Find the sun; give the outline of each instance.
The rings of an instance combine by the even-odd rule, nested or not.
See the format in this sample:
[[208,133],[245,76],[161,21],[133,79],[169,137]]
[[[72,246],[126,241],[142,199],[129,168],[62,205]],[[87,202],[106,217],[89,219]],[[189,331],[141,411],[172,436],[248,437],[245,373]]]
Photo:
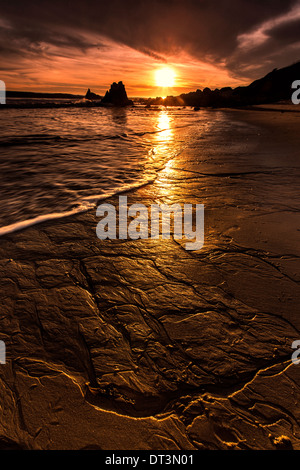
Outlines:
[[173,69],[169,67],[165,67],[160,69],[159,69],[155,72],[155,76],[156,84],[157,86],[165,88],[169,87],[173,87],[175,82],[175,73]]

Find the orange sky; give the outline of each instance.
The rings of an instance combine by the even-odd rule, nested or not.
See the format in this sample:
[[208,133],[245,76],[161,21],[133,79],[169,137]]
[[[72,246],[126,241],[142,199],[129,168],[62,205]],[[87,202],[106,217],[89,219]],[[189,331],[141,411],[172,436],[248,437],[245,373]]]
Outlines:
[[[236,86],[249,83],[249,81],[235,80],[224,67],[211,65],[195,59],[183,52],[168,57],[165,62],[155,57],[140,52],[127,46],[118,44],[106,39],[102,39],[103,46],[99,49],[94,48],[84,52],[78,51],[74,55],[74,49],[63,49],[47,44],[41,44],[42,52],[39,57],[32,60],[30,54],[24,57],[17,70],[9,67],[7,71],[2,72],[1,79],[5,81],[8,90],[47,92],[64,92],[84,94],[88,88],[102,96],[113,81],[123,81],[129,97],[152,97],[168,95],[177,95],[184,92],[194,91],[198,88],[202,89],[207,86],[213,88],[227,86]],[[175,82],[174,87],[166,89],[158,87],[155,80],[155,72],[166,65],[175,71]]]
[[[0,80],[5,81],[7,90],[47,92],[64,92],[84,94],[88,88],[102,96],[113,82],[123,80],[129,97],[152,97],[178,94],[208,87],[212,89],[230,86],[246,85],[270,72],[275,67],[280,68],[299,60],[300,42],[300,0],[215,0],[108,0],[50,0],[10,0],[1,4],[0,29]],[[167,65],[172,68],[176,76],[174,86],[166,90],[158,87],[155,78],[156,70]]]

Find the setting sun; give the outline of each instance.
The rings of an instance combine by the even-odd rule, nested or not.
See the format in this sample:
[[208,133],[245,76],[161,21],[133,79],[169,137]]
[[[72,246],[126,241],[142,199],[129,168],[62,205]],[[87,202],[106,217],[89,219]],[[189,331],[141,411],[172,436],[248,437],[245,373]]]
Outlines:
[[155,73],[155,75],[156,85],[160,87],[173,87],[175,82],[175,74],[174,70],[169,67],[165,67],[161,69],[158,69]]

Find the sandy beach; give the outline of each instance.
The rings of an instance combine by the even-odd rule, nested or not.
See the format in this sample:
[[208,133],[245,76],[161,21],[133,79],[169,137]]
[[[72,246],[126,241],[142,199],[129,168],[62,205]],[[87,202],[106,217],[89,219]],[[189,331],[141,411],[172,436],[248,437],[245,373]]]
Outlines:
[[[140,202],[148,206],[154,203],[197,203],[205,205],[205,241],[202,250],[186,251],[181,240],[99,240],[96,236],[97,217],[94,210],[41,224],[1,237],[0,256],[1,340],[6,342],[7,364],[0,369],[1,396],[0,449],[54,449],[155,450],[300,449],[300,366],[291,362],[293,340],[300,340],[299,296],[300,264],[299,223],[300,113],[257,110],[212,110],[211,113],[226,113],[239,129],[251,124],[251,137],[228,130],[204,156],[189,148],[168,162],[155,181],[127,194],[129,204]],[[214,133],[213,125],[199,136],[199,146],[205,148],[205,132]],[[232,148],[238,145],[241,150],[239,160],[232,159]],[[117,205],[118,195],[106,201]]]

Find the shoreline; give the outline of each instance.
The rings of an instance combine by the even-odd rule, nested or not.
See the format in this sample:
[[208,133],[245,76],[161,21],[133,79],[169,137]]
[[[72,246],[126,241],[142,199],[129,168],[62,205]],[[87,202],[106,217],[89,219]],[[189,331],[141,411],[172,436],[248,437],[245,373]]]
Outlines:
[[[162,167],[158,172],[154,180],[134,184],[132,187],[113,190],[109,193],[101,196],[89,196],[84,199],[85,203],[90,200],[94,201],[89,208],[80,207],[70,210],[57,213],[50,213],[13,223],[6,226],[0,227],[0,238],[6,235],[23,230],[34,225],[57,219],[62,219],[94,209],[101,201],[105,201],[116,195],[134,191],[139,188],[154,182],[160,172],[164,170]],[[280,131],[280,119],[275,118],[277,113],[282,113],[281,109],[273,109],[271,104],[271,108],[260,107],[264,105],[261,105],[248,107],[238,108],[201,108],[206,111],[232,113],[233,115],[237,114],[239,119],[255,125],[260,124],[267,128],[272,128],[276,127]],[[295,136],[299,122],[295,121],[288,124],[293,127],[290,129],[285,129],[285,134],[289,133],[293,137]],[[271,123],[270,123],[265,120],[263,115],[259,114],[264,112],[273,112],[274,116]],[[298,106],[292,105],[284,105],[293,108]],[[292,112],[292,108],[291,110],[284,110],[284,112]],[[299,110],[295,110],[295,112],[300,112],[300,105]]]
[[[153,182],[125,193],[129,203],[174,202],[203,202],[205,206],[205,245],[199,252],[187,252],[178,240],[98,240],[95,231],[97,220],[92,210],[39,224],[0,238],[2,327],[0,338],[7,344],[7,364],[0,369],[4,416],[1,421],[0,449],[9,441],[12,448],[37,449],[76,449],[99,448],[107,450],[160,449],[202,450],[207,449],[263,449],[300,448],[297,401],[300,397],[300,369],[290,361],[292,341],[298,339],[299,268],[298,217],[296,172],[300,139],[296,114],[274,113],[270,122],[270,112],[230,110],[226,113],[239,121],[244,120],[257,127],[257,139],[245,143],[243,137],[232,130],[207,156],[195,155],[190,148],[174,157]],[[240,140],[242,152],[238,161],[230,161],[230,148]],[[118,194],[104,200],[115,202]],[[20,403],[16,414],[15,399]],[[207,144],[203,141],[203,153]]]
[[[178,104],[174,105],[154,104],[149,106],[138,102],[125,106],[115,106],[111,104],[100,103],[96,101],[89,101],[79,100],[76,102],[64,102],[60,103],[56,102],[38,103],[19,103],[19,104],[12,102],[0,105],[0,109],[31,109],[74,108],[105,108],[109,109],[140,108],[153,110],[159,108],[191,108],[192,111],[195,107],[194,105],[182,105]],[[291,113],[300,112],[300,105],[295,105],[290,102],[273,102],[269,103],[265,103],[252,105],[243,105],[239,106],[235,105],[225,107],[221,106],[200,106],[198,110],[225,111],[235,110],[240,111],[253,111],[276,112],[284,113],[285,112]]]
[[143,182],[139,183],[129,188],[123,188],[102,196],[91,196],[85,198],[86,203],[90,200],[94,202],[89,202],[90,206],[86,208],[82,205],[78,208],[73,209],[69,211],[64,211],[60,213],[50,213],[46,214],[22,221],[17,222],[6,226],[0,227],[0,241],[1,237],[21,231],[25,230],[33,226],[57,220],[75,216],[79,214],[91,211],[96,208],[99,203],[107,200],[115,196],[134,191],[146,185],[154,183],[151,181]]

